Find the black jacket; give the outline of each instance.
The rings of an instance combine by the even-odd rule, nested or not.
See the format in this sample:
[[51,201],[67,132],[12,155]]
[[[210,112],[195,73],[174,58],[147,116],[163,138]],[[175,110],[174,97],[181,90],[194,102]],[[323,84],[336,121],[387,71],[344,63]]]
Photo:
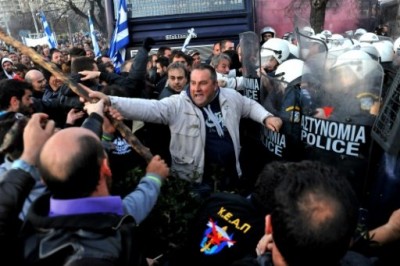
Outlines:
[[23,265],[65,265],[67,261],[75,261],[84,258],[88,266],[92,265],[91,261],[102,261],[104,265],[139,265],[135,263],[140,259],[136,252],[140,253],[137,244],[134,240],[135,235],[134,231],[137,227],[133,217],[128,215],[122,216],[110,213],[97,213],[87,214],[65,215],[52,217],[48,216],[50,205],[50,194],[44,194],[35,201],[32,204],[25,223],[21,233],[21,238],[23,242],[23,256],[24,260]]
[[145,79],[146,75],[147,56],[148,52],[143,48],[139,48],[138,53],[136,54],[134,62],[130,69],[129,73],[121,73],[121,75],[113,73],[101,72],[100,76],[100,80],[104,81],[109,85],[113,84],[118,85],[125,89],[125,91],[128,97],[145,98],[149,98],[149,96],[145,89],[146,85]]
[[266,213],[253,205],[252,201],[238,194],[224,193],[215,193],[208,198],[200,208],[195,219],[191,224],[189,240],[185,246],[185,250],[179,253],[177,257],[177,261],[173,261],[170,265],[205,265],[210,266],[229,265],[235,261],[247,256],[256,257],[255,249],[258,242],[264,234],[265,222],[265,217]]
[[0,256],[2,259],[3,263],[11,263],[8,265],[18,265],[14,260],[20,257],[18,253],[19,249],[17,235],[23,222],[19,218],[19,214],[21,211],[25,200],[28,196],[35,183],[35,181],[29,173],[19,169],[11,169],[5,174],[5,178],[0,184]]

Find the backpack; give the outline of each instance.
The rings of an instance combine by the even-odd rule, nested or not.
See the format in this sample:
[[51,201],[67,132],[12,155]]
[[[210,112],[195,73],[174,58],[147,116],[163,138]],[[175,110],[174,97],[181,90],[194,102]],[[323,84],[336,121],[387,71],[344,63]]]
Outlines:
[[101,213],[70,215],[50,217],[43,215],[35,215],[38,213],[35,207],[44,210],[46,206],[39,206],[44,203],[43,198],[39,198],[32,206],[21,231],[20,238],[23,245],[22,249],[23,265],[45,266],[49,265],[100,265],[121,266],[126,265],[133,266],[142,264],[142,257],[139,239],[135,240],[138,236],[138,227],[133,217],[129,215],[122,216],[108,213]]

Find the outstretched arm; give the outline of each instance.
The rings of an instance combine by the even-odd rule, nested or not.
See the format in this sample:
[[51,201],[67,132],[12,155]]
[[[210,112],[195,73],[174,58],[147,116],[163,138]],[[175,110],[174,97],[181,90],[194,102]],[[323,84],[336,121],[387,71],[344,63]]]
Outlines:
[[156,155],[151,160],[148,165],[146,169],[146,175],[142,179],[136,189],[125,197],[123,201],[124,208],[127,213],[133,216],[138,224],[142,222],[147,216],[153,208],[157,201],[161,186],[163,181],[168,177],[169,173],[169,168],[166,163],[160,156]]

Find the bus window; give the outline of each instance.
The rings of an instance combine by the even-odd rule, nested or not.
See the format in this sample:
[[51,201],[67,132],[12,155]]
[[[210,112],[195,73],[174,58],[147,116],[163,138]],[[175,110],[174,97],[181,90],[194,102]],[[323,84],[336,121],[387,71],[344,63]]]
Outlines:
[[[145,0],[127,0],[128,18],[128,22],[131,42],[129,46],[133,49],[140,47],[144,39],[151,36],[156,42],[156,47],[163,46],[169,46],[173,48],[180,48],[188,34],[188,30],[193,28],[195,33],[188,46],[188,50],[195,49],[202,51],[206,48],[208,56],[211,52],[214,43],[223,39],[232,39],[237,45],[240,32],[254,31],[253,0]],[[114,9],[116,12],[119,2],[119,0],[114,0]]]
[[240,11],[245,9],[245,5],[244,0],[223,1],[209,0],[191,0],[187,1],[177,0],[149,0],[145,1],[139,0],[127,0],[127,5],[131,12],[129,15],[130,18],[135,18],[157,16],[163,16],[189,14],[197,14],[217,12],[236,11]]

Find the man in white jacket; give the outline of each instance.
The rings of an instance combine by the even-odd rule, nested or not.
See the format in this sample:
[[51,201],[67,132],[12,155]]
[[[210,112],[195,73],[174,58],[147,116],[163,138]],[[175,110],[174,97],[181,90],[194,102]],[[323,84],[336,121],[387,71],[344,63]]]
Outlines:
[[[90,97],[96,99],[104,99],[105,104],[110,105],[118,111],[113,113],[115,117],[121,119],[121,115],[126,119],[165,124],[169,125],[171,133],[170,150],[172,159],[171,168],[171,174],[192,182],[213,187],[217,180],[217,188],[221,190],[231,190],[237,187],[237,182],[242,173],[239,161],[240,148],[239,123],[241,118],[249,118],[274,131],[278,131],[282,125],[282,121],[279,117],[275,117],[256,101],[243,96],[235,90],[219,89],[215,69],[208,65],[202,64],[191,71],[190,87],[179,94],[168,97],[161,100],[154,100],[108,96],[100,92],[88,90]],[[220,175],[216,175],[215,170],[218,170]]]

